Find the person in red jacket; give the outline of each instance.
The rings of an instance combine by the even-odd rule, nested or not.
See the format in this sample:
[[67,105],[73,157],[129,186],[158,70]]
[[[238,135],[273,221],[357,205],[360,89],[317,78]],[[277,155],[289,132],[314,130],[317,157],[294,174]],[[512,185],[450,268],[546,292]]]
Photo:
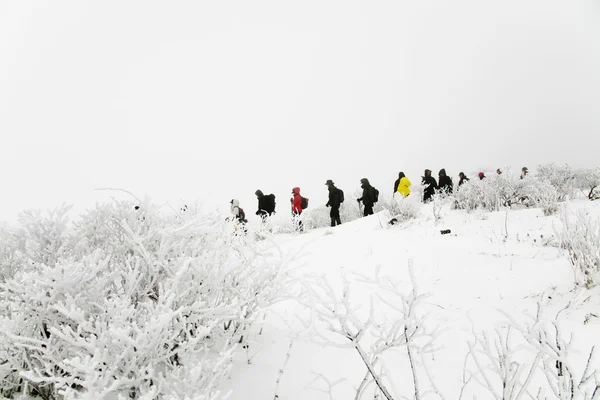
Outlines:
[[297,228],[299,231],[303,231],[302,222],[300,219],[300,215],[302,214],[302,197],[300,194],[300,188],[295,186],[292,190],[293,198],[290,200],[292,204],[292,212],[293,218],[297,223]]

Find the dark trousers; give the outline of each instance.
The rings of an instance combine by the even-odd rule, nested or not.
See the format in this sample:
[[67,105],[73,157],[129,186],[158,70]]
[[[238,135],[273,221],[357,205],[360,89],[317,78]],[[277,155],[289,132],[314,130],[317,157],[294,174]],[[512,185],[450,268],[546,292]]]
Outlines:
[[364,216],[372,215],[374,214],[373,209],[373,205],[370,205],[364,204]]
[[335,227],[337,225],[335,224],[340,225],[341,224],[341,220],[339,211],[339,207],[331,207],[330,213],[331,223],[331,227]]

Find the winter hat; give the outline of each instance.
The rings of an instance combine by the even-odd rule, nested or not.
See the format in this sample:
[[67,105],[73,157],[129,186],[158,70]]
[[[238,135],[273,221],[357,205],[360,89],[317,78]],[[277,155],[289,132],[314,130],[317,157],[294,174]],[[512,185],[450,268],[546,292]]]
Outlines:
[[479,172],[478,176],[480,177],[480,178],[484,176],[484,173],[483,172]]
[[330,179],[329,178],[325,184],[326,185],[334,185],[334,182]]
[[264,196],[263,192],[261,190],[257,190],[255,193],[255,195],[260,197]]

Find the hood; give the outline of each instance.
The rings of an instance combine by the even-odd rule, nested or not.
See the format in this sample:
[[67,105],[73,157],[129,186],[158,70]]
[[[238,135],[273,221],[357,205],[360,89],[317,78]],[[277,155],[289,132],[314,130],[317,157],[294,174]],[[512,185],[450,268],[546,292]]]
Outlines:
[[292,189],[292,193],[296,195],[300,195],[300,189],[299,187],[295,187]]
[[425,177],[431,176],[431,173],[432,171],[428,169],[427,169],[424,171]]
[[229,203],[231,203],[231,207],[233,208],[235,207],[239,207],[239,200],[235,199],[234,199]]
[[259,197],[263,197],[264,195],[262,191],[261,190],[257,190],[255,193],[255,195]]
[[400,172],[399,175],[399,179],[401,179],[405,177],[405,174],[402,172]]
[[370,184],[367,178],[363,178],[360,180],[361,184],[366,185],[370,185]]
[[442,177],[443,177],[447,176],[446,171],[445,169],[441,169],[439,172],[439,176]]

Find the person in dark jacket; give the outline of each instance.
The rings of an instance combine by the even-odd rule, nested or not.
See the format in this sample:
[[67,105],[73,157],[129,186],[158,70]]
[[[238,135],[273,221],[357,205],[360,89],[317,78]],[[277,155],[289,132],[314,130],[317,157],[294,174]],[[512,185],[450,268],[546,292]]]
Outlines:
[[357,199],[358,202],[363,202],[364,210],[363,216],[374,215],[373,208],[375,201],[375,190],[370,184],[367,178],[363,178],[361,181],[361,187],[363,190],[363,194],[361,198]]
[[261,217],[262,220],[265,221],[267,217],[271,215],[275,212],[274,207],[274,196],[272,195],[265,196],[261,190],[256,190],[255,194],[258,200],[258,209],[255,214]]
[[453,192],[453,183],[451,177],[448,176],[445,169],[441,169],[438,174],[439,178],[438,185],[438,189],[445,192],[449,194]]
[[431,175],[431,170],[426,169],[422,178],[422,183],[425,187],[423,194],[423,202],[427,203],[427,202],[431,201],[432,197],[435,193],[437,187],[437,183],[435,179]]
[[341,204],[344,200],[343,196],[343,192],[337,188],[332,180],[327,180],[325,185],[328,187],[329,195],[328,201],[325,207],[331,207],[330,213],[331,223],[331,228],[341,224],[340,212],[339,211]]
[[478,176],[480,180],[482,180],[486,178],[485,174],[483,172],[479,172]]
[[465,172],[460,172],[459,175],[459,181],[458,185],[459,187],[465,183],[466,182],[470,180],[464,173]]

